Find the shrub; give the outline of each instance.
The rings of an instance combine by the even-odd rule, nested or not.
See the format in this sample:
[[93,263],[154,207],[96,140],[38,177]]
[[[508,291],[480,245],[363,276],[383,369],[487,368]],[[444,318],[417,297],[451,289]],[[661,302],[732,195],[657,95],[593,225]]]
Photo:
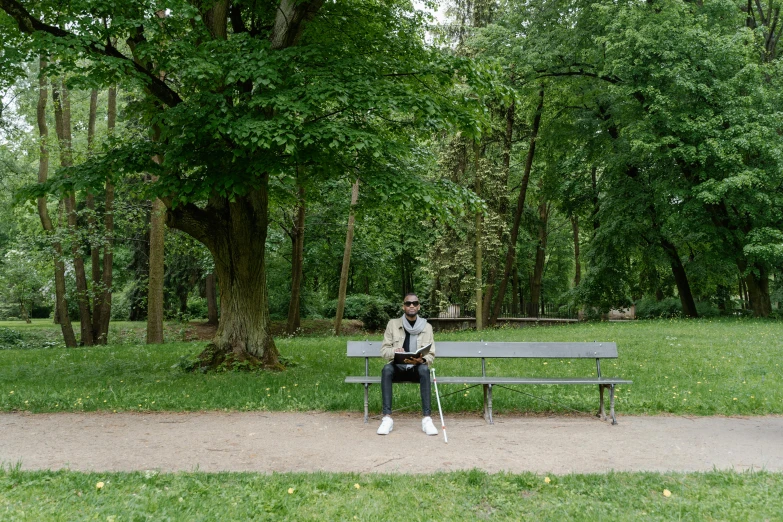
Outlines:
[[[636,318],[641,319],[674,318],[683,316],[681,303],[679,298],[668,298],[658,301],[648,298],[644,298],[636,302]],[[714,304],[709,301],[701,301],[695,303],[697,312],[700,317],[718,317],[720,312]]]
[[370,302],[368,306],[360,316],[362,322],[365,329],[369,331],[376,331],[384,328],[389,319],[389,314],[385,312],[379,303],[375,302]]
[[205,298],[197,297],[189,297],[187,303],[187,314],[193,318],[202,319],[206,319],[208,316],[208,307],[207,302]]
[[0,327],[0,348],[5,348],[14,346],[22,342],[22,337],[21,333],[17,331],[10,328],[4,327]]
[[671,318],[682,316],[682,310],[680,300],[676,298],[667,298],[660,301],[648,298],[644,298],[636,302],[636,317],[640,319]]
[[[365,318],[374,323],[378,321],[380,317],[386,317],[381,321],[385,324],[389,317],[399,314],[401,315],[400,305],[381,297],[364,294],[351,295],[346,297],[345,307],[343,315],[344,319],[358,319],[365,322]],[[337,300],[329,301],[322,312],[324,317],[336,317]],[[365,327],[370,329],[366,323]]]
[[696,308],[697,312],[700,317],[711,318],[720,316],[720,311],[714,304],[709,301],[703,301],[699,302],[696,302]]

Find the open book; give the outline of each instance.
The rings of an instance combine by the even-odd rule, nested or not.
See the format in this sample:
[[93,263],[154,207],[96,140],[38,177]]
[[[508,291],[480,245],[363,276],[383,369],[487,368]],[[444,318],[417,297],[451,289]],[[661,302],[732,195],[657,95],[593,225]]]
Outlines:
[[409,364],[405,361],[412,358],[417,358],[422,357],[430,352],[431,347],[433,343],[430,343],[417,350],[416,352],[396,352],[394,355],[394,363],[399,364]]

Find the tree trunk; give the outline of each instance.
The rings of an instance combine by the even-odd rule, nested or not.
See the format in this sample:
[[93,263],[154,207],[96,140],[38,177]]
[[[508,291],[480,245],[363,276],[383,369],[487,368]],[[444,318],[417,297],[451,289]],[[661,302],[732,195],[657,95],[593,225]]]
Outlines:
[[[76,206],[75,192],[71,190],[65,194],[63,198],[66,214],[67,227],[71,244],[71,251],[73,260],[80,320],[81,345],[90,346],[94,345],[92,326],[92,316],[84,260],[81,254],[81,243],[79,239]],[[55,115],[56,131],[60,147],[60,162],[62,167],[73,166],[72,139],[70,101],[69,91],[64,84],[53,81],[52,95]]]
[[147,308],[147,331],[146,344],[159,344],[164,342],[163,331],[164,299],[164,258],[166,207],[162,201],[156,198],[152,203],[152,208],[150,216],[149,270]]
[[[104,236],[101,241],[105,241],[105,236],[99,228],[95,207],[95,197],[89,189],[86,194],[86,206],[88,210],[87,218],[88,222],[88,234],[90,238],[91,271],[92,281],[92,309],[91,313],[92,321],[91,327],[93,339],[96,344],[107,344],[107,333],[101,328],[105,321],[108,326],[108,322],[103,319],[105,292],[103,288],[103,279],[100,252],[100,245],[96,239],[97,236]],[[92,155],[94,146],[95,132],[97,113],[97,106],[98,90],[92,89],[90,97],[88,123],[87,146],[88,155]]]
[[206,275],[206,295],[208,314],[208,324],[214,325],[218,325],[218,311],[216,293],[215,275],[211,273]]
[[495,324],[501,309],[516,253],[516,247],[521,219],[524,209],[524,205],[537,142],[537,137],[539,130],[543,110],[544,98],[544,91],[543,87],[539,91],[539,101],[535,114],[531,132],[529,148],[527,154],[524,172],[517,201],[517,205],[511,232],[505,258],[504,271],[495,301],[495,305],[490,320],[490,324]]
[[347,232],[339,286],[337,309],[335,320],[335,335],[339,336],[341,332],[341,323],[344,311],[350,264],[350,260],[354,231],[354,223],[355,219],[353,210],[358,201],[359,189],[359,180],[357,179],[352,188],[351,206],[350,208]]
[[26,307],[25,308],[23,299],[19,299],[20,313],[20,317],[25,323],[30,324],[31,322]]
[[[476,309],[475,313],[476,319],[476,331],[482,330],[484,325],[483,302],[483,251],[482,242],[483,236],[481,211],[477,211],[476,216],[476,232],[475,255],[476,299]],[[477,140],[474,145],[475,183],[475,192],[477,197],[481,198],[481,182],[479,168],[479,158],[480,146]]]
[[744,309],[749,309],[749,297],[747,289],[747,285],[745,279],[740,272],[739,279],[739,288],[741,303],[741,309],[746,310]]
[[580,254],[579,231],[579,227],[578,216],[575,214],[571,216],[572,232],[573,232],[574,254],[575,269],[574,282],[574,287],[577,287],[581,281],[581,269]]
[[[68,306],[66,298],[65,269],[62,247],[60,241],[54,240],[53,245],[55,252],[54,266],[55,278],[55,322],[60,324],[66,346],[71,347],[77,346],[75,335],[68,314]],[[43,72],[47,64],[45,60],[40,58],[39,97],[37,107],[37,121],[40,138],[40,146],[38,183],[46,183],[48,176],[49,155],[47,146],[48,130],[46,119],[46,106],[48,95],[47,82]],[[54,236],[54,227],[48,212],[46,197],[40,197],[36,200],[40,220],[43,228],[48,236]]]
[[600,208],[599,197],[599,193],[597,185],[597,167],[594,165],[591,169],[591,182],[592,190],[593,212],[593,230],[595,231],[599,228],[600,222],[598,217]]
[[539,212],[538,246],[536,252],[534,271],[531,280],[531,297],[528,306],[529,315],[532,317],[539,317],[539,313],[542,290],[542,284],[547,244],[547,229],[549,210],[547,202],[542,196],[541,201],[538,208]]
[[300,307],[301,289],[303,277],[304,245],[305,223],[305,193],[303,185],[299,185],[298,190],[298,200],[296,210],[296,216],[291,236],[292,244],[292,270],[291,299],[289,305],[286,330],[289,335],[293,335],[300,327],[301,323],[300,318]]
[[[145,225],[144,229],[136,231],[130,243],[131,251],[131,259],[129,265],[125,268],[132,272],[132,276],[133,284],[128,295],[128,299],[130,304],[129,321],[141,321],[146,320],[147,314],[147,295],[149,272],[149,259],[148,255],[149,235],[149,229]],[[148,206],[144,206],[144,218],[145,223],[149,223]]]
[[681,302],[683,313],[686,317],[696,318],[698,315],[685,269],[679,256],[676,246],[661,236],[660,243],[670,261],[672,272],[674,276]]
[[771,298],[769,288],[769,277],[768,272],[765,268],[755,265],[751,271],[745,276],[745,280],[750,303],[750,307],[753,311],[755,317],[769,317],[771,310]]
[[265,257],[268,226],[268,174],[260,178],[262,185],[244,197],[235,197],[233,201],[217,196],[211,197],[205,209],[189,203],[171,208],[171,201],[165,201],[170,210],[165,214],[169,227],[180,229],[205,245],[210,251],[214,260],[217,279],[220,285],[220,322],[214,339],[199,356],[201,368],[215,368],[222,365],[230,367],[237,363],[252,367],[280,369],[279,354],[272,337],[266,280]]
[[521,309],[520,308],[520,298],[519,271],[516,269],[514,269],[512,279],[512,315],[519,318]]
[[[99,315],[100,321],[95,320],[95,340],[101,344],[106,344],[108,340],[108,331],[112,308],[113,260],[113,250],[114,228],[113,209],[115,194],[115,188],[108,177],[105,183],[104,235],[103,262],[102,278],[100,289],[100,311]],[[108,93],[107,124],[107,129],[109,136],[114,133],[116,122],[116,105],[117,91],[116,87],[110,87]]]
[[727,302],[729,302],[730,294],[729,287],[722,284],[718,284],[716,289],[717,303],[717,307],[719,311],[724,312],[727,310]]

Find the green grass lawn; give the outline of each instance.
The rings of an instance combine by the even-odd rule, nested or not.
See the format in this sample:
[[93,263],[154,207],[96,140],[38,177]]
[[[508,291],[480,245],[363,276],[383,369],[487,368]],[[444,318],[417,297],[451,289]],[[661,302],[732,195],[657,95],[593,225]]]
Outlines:
[[[291,474],[225,473],[99,473],[22,471],[7,464],[0,471],[0,520],[381,520],[385,519],[424,520],[779,520],[783,511],[783,474],[766,472],[654,473],[615,473],[588,475],[487,474],[479,470],[421,475],[295,473]],[[342,383],[346,375],[363,373],[363,361],[345,358],[345,340],[363,337],[309,336],[277,339],[277,345],[289,364],[286,372],[201,374],[182,372],[179,362],[199,353],[205,342],[191,342],[185,325],[168,325],[166,345],[143,345],[143,324],[123,323],[112,324],[113,346],[70,349],[60,348],[59,332],[47,321],[29,325],[0,323],[22,333],[21,349],[0,349],[0,410],[39,412],[76,411],[311,410],[362,411],[362,387]],[[602,363],[602,374],[633,379],[634,385],[619,387],[617,408],[621,423],[623,414],[783,414],[783,322],[727,319],[586,323],[567,326],[461,332],[436,335],[436,340],[539,341],[616,341],[621,358]],[[499,388],[494,395],[495,413],[595,411],[598,393],[590,386],[517,387],[528,396]],[[553,375],[592,375],[593,361],[497,361],[488,362],[488,372],[498,374]],[[441,385],[445,412],[481,412],[481,390]],[[479,361],[442,360],[435,365],[440,374],[480,374]],[[395,404],[419,409],[418,391],[416,386],[397,386]],[[371,410],[380,410],[380,390],[371,389]],[[373,361],[371,372],[380,372],[382,361]]]
[[[309,336],[277,339],[277,346],[290,365],[285,372],[204,374],[182,372],[179,362],[200,352],[204,342],[172,342],[161,345],[141,345],[132,323],[120,323],[112,326],[125,334],[125,344],[86,348],[16,349],[0,350],[0,411],[191,411],[195,410],[362,411],[362,387],[343,383],[344,376],[363,374],[364,360],[345,358],[345,340],[358,337]],[[783,414],[783,321],[725,320],[668,320],[621,323],[586,323],[553,327],[507,328],[436,335],[439,340],[538,341],[616,341],[620,358],[602,363],[602,374],[634,380],[633,385],[618,387],[616,408],[619,415],[668,413],[703,415]],[[492,406],[497,414],[516,412],[594,412],[599,398],[596,388],[584,386],[516,386],[521,393],[497,388]],[[593,360],[496,360],[488,361],[487,372],[498,375],[563,376],[588,376],[595,373]],[[482,389],[441,385],[444,412],[482,411]],[[480,375],[479,360],[444,360],[435,362],[439,374]],[[414,386],[397,386],[394,406],[418,408],[418,389]],[[24,336],[55,337],[59,334],[50,323],[19,327]],[[374,386],[371,390],[371,412],[380,411],[380,389]],[[371,363],[371,372],[379,373],[383,362],[379,359]]]
[[152,472],[120,473],[27,472],[7,469],[0,471],[0,518],[11,521],[138,520],[320,520],[533,520],[537,521],[656,520],[779,520],[783,509],[783,474],[761,472],[657,473],[613,473],[597,475],[544,476],[533,474],[489,474],[476,470],[425,475],[377,474],[313,474],[195,473],[159,474]]

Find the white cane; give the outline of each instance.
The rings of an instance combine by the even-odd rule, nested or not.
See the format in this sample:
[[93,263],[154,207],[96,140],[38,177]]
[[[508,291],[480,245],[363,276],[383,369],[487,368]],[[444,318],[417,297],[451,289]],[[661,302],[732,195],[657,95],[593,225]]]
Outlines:
[[435,388],[438,407],[441,422],[444,438],[445,443],[448,443],[445,424],[443,418],[440,400],[438,390],[437,384],[437,380],[435,374],[435,369],[431,367],[432,376]]

